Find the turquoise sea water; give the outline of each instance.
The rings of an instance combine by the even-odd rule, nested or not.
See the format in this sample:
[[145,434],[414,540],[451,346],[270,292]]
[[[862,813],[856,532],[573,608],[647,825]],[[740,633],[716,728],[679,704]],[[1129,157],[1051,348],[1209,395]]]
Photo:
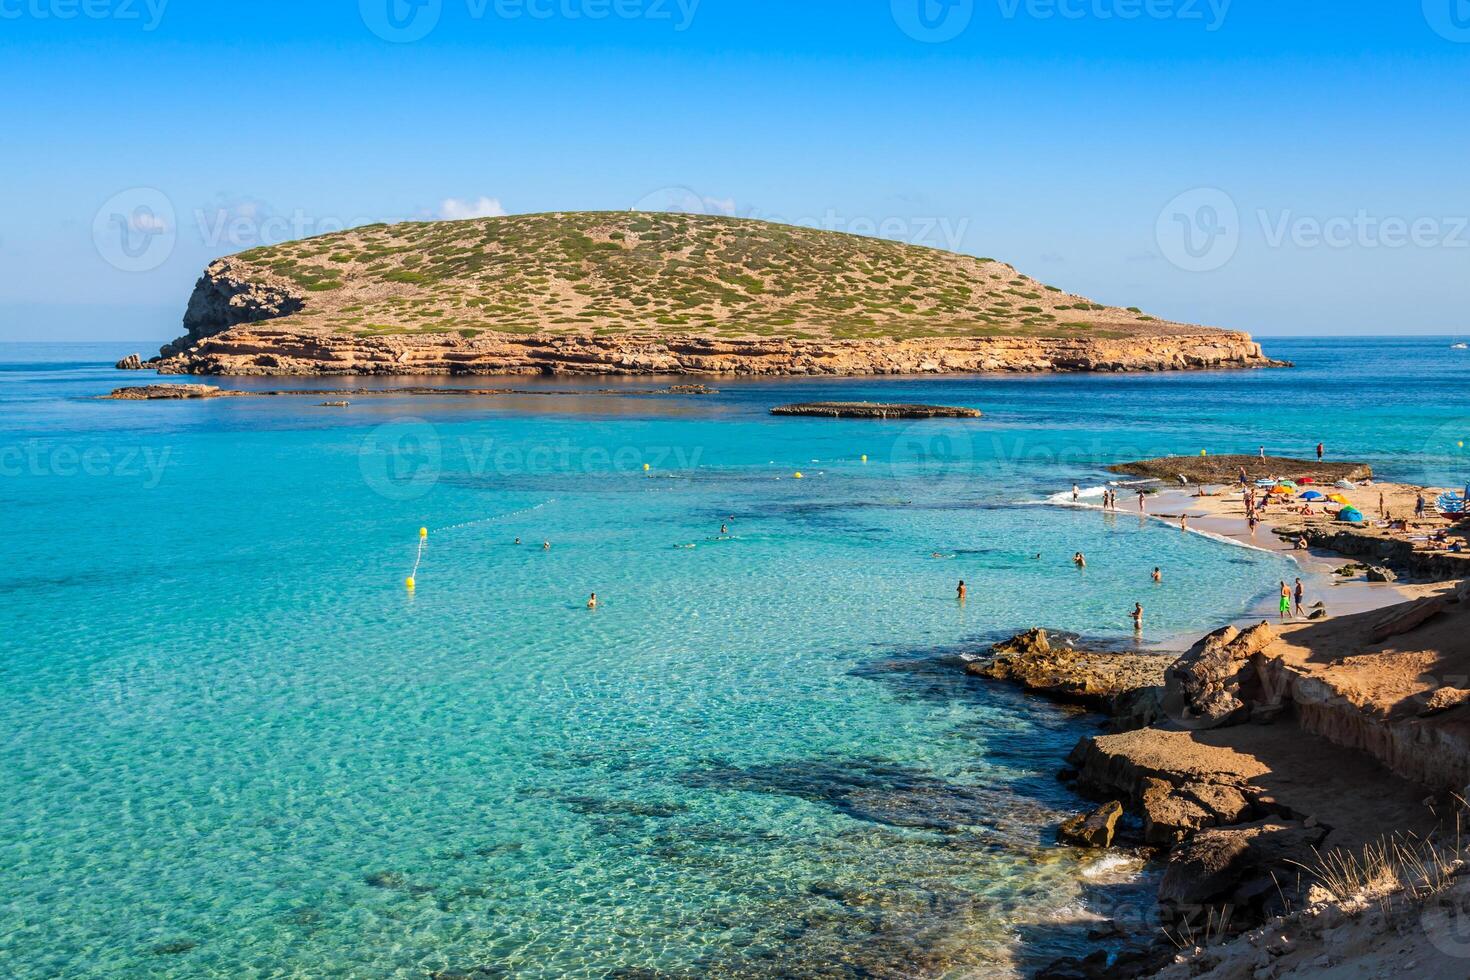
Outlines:
[[[1097,858],[1050,847],[1049,826],[1078,803],[1051,775],[1090,721],[1013,692],[965,680],[958,655],[1000,635],[1040,623],[1126,643],[1132,602],[1148,606],[1147,643],[1211,627],[1250,608],[1290,570],[1284,560],[1136,518],[1042,506],[1048,494],[1103,482],[1102,464],[1143,455],[1267,450],[1304,454],[1322,438],[1334,455],[1370,460],[1388,477],[1461,484],[1470,470],[1470,355],[1435,340],[1268,343],[1297,370],[1144,376],[720,382],[720,394],[361,398],[343,412],[308,397],[175,403],[104,403],[91,397],[149,377],[110,370],[119,348],[0,346],[0,505],[6,518],[0,641],[0,971],[9,976],[610,976],[987,976],[1078,949],[1078,920],[1130,894],[1094,876]],[[982,422],[882,423],[769,418],[770,404],[835,397],[975,405]],[[576,382],[475,380],[466,384],[567,389]],[[972,586],[965,608],[952,598],[960,577]]]

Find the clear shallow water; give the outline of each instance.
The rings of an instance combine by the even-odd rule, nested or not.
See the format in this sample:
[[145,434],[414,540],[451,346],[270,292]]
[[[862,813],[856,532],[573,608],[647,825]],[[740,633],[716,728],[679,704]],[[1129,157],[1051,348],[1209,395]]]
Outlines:
[[[993,975],[1027,954],[1043,960],[1075,948],[1078,916],[1128,897],[1080,876],[1079,858],[1047,845],[1049,824],[1075,803],[1051,774],[1088,722],[1009,691],[965,682],[957,653],[1037,622],[1124,641],[1134,600],[1148,606],[1148,641],[1207,628],[1250,607],[1291,569],[1282,559],[1137,520],[1033,505],[1066,485],[1102,483],[1101,463],[1167,452],[1305,451],[1323,438],[1335,455],[1372,460],[1386,476],[1463,483],[1470,412],[1470,358],[1439,340],[1268,343],[1298,371],[1164,376],[727,383],[712,397],[361,398],[345,413],[298,398],[128,405],[88,397],[143,378],[106,369],[118,349],[0,348],[0,486],[10,558],[0,570],[0,733],[7,755],[0,804],[0,970],[14,976],[423,976],[437,969],[512,975]],[[768,418],[772,403],[840,396],[976,405],[988,413],[982,423],[877,423]],[[431,529],[412,595],[404,589],[422,525]],[[965,609],[952,600],[958,577],[972,584]],[[1092,566],[1081,575],[1067,561],[1080,548]]]

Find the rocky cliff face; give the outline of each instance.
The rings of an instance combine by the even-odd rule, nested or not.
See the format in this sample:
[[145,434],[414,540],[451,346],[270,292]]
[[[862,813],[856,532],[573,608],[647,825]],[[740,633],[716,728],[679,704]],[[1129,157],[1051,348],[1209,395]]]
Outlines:
[[287,316],[303,310],[306,301],[283,282],[263,282],[245,278],[235,273],[227,261],[221,260],[212,263],[198,281],[188,303],[183,321],[187,335],[164,349],[164,356],[187,349],[191,344],[235,326]]
[[1124,372],[1264,367],[1274,365],[1247,334],[1224,331],[1121,339],[1055,338],[931,338],[891,341],[726,340],[697,336],[622,336],[614,337],[492,334],[469,338],[446,335],[363,336],[274,330],[258,326],[235,326],[209,333],[211,325],[252,314],[278,316],[296,299],[271,289],[242,284],[196,292],[188,322],[199,337],[183,339],[149,364],[165,374],[236,375],[822,375],[835,376],[1002,372],[1088,371]]

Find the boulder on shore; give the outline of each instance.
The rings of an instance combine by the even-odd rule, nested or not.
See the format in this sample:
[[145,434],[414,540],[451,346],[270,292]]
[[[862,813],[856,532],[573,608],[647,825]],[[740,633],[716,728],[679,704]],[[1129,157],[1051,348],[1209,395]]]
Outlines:
[[1079,814],[1062,823],[1058,830],[1058,839],[1061,843],[1079,847],[1096,848],[1106,848],[1111,846],[1116,832],[1116,826],[1124,811],[1123,804],[1114,800],[1088,814]]
[[1166,671],[1163,707],[1169,717],[1192,728],[1205,729],[1243,722],[1250,717],[1251,705],[1260,699],[1260,683],[1254,662],[1255,657],[1278,638],[1274,629],[1265,622],[1242,632],[1231,626],[1215,631],[1197,643]]

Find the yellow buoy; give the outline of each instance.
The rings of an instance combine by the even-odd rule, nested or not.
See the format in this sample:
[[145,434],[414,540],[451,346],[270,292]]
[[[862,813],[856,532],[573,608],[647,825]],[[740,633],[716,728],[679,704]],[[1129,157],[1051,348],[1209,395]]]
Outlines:
[[406,588],[411,591],[415,589],[416,585],[415,579],[412,577],[408,577],[405,581]]
[[420,527],[419,534],[420,538],[427,538],[428,534],[427,528]]
[[803,479],[804,477],[801,472],[795,472],[793,479]]
[[861,456],[861,461],[865,463],[868,462],[868,456],[865,454]]
[[1202,449],[1199,454],[1203,457],[1204,457],[1208,455],[1207,450]]
[[644,462],[643,467],[644,472],[649,472],[651,468],[650,464]]
[[1458,443],[1458,447],[1462,449],[1464,448],[1465,444],[1462,440]]

